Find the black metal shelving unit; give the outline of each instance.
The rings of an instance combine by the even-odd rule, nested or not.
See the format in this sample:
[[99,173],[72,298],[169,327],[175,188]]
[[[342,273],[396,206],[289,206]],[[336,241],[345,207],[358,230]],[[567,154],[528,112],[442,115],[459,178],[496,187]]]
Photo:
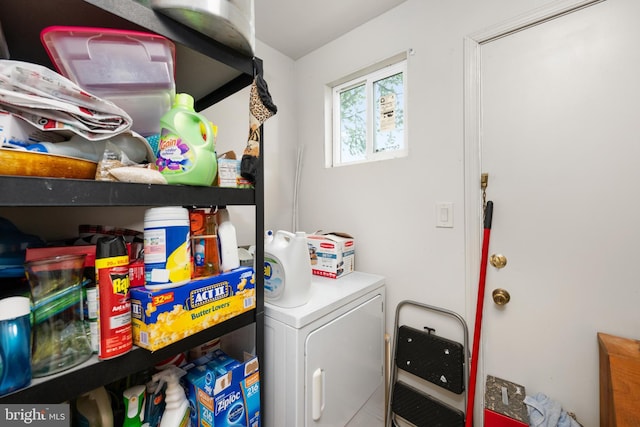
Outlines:
[[[54,69],[40,41],[40,31],[47,26],[56,25],[90,26],[154,32],[170,39],[176,44],[176,91],[192,94],[196,101],[196,109],[201,110],[248,86],[253,81],[254,61],[261,61],[237,52],[132,0],[1,0],[0,5],[0,20],[9,49],[11,59],[40,64]],[[155,206],[175,205],[204,207],[238,205],[255,206],[256,265],[263,265],[264,259],[263,245],[264,213],[263,161],[261,157],[255,189],[244,189],[138,184],[50,178],[0,176],[0,207],[106,207]],[[256,308],[171,345],[153,352],[138,348],[112,360],[100,361],[95,357],[79,366],[52,376],[34,380],[29,387],[0,397],[0,403],[54,403],[66,401],[95,388],[144,370],[183,351],[246,326],[255,325],[255,350],[261,361],[264,349],[264,305],[263,292],[264,278],[259,268],[256,272]]]
[[196,187],[173,185],[140,184],[73,179],[0,176],[0,182],[3,189],[0,195],[0,206],[111,206],[165,206],[168,200],[174,205],[193,206],[255,205],[256,200],[255,190],[248,189]]
[[201,110],[211,105],[250,84],[253,76],[253,59],[235,51],[196,31],[152,10],[138,2],[131,0],[57,0],[53,1],[31,0],[1,0],[0,5],[0,16],[11,59],[36,63],[55,69],[40,40],[40,33],[43,28],[54,25],[117,28],[127,30],[150,31],[166,37],[176,44],[176,84],[178,91],[191,94],[196,101],[196,109]]
[[84,363],[76,367],[52,376],[33,380],[32,384],[28,387],[2,397],[0,403],[57,403],[70,400],[85,392],[149,368],[181,352],[187,351],[191,348],[255,322],[255,310],[232,318],[225,322],[214,326],[154,352],[136,347],[131,351],[117,358],[101,361],[95,355]]

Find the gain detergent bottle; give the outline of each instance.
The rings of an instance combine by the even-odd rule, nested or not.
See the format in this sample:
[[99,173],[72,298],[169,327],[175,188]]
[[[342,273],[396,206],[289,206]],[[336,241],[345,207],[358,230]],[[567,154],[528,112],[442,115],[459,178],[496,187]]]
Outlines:
[[169,184],[180,184],[202,186],[211,186],[217,171],[217,163],[214,148],[214,141],[215,137],[212,124],[208,119],[194,110],[194,99],[190,94],[180,93],[175,96],[173,107],[160,119],[161,131],[156,156],[156,165]]

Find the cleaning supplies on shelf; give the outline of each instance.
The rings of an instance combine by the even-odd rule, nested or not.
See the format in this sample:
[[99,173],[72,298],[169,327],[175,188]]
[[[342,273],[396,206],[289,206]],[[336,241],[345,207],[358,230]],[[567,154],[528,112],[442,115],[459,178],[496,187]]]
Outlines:
[[194,99],[190,94],[180,93],[175,97],[172,109],[162,116],[160,122],[161,126],[160,139],[158,147],[156,165],[169,184],[180,184],[202,186],[209,186],[213,183],[217,170],[217,164],[214,145],[215,133],[211,123],[208,119],[194,110]]
[[202,209],[192,209],[189,213],[190,220],[193,261],[193,278],[206,277],[219,274],[220,270],[220,264],[217,233],[217,226],[215,218],[215,213]]
[[187,209],[179,206],[169,206],[146,209],[144,219],[144,247],[145,287],[153,290],[169,288],[180,286],[189,282],[192,275],[189,213]]
[[129,257],[124,236],[99,236],[96,245],[96,259],[95,263],[96,277],[96,284],[98,291],[98,310],[99,346],[98,357],[103,360],[113,358],[129,352],[132,348],[132,337],[129,268]]
[[218,229],[217,233],[220,247],[219,253],[221,262],[221,270],[224,272],[237,268],[240,266],[238,251],[237,236],[236,229],[230,219],[228,209],[220,209],[218,212]]
[[289,308],[303,305],[309,302],[312,273],[308,246],[305,232],[292,233],[287,231],[279,230],[275,234],[270,230],[265,234],[264,253],[264,284],[265,300],[275,305]]
[[102,386],[78,397],[75,404],[76,408],[76,425],[83,427],[113,427],[114,423],[110,397],[106,389]]
[[166,395],[165,400],[166,406],[160,422],[160,427],[185,427],[189,424],[190,416],[190,406],[184,390],[179,382],[180,378],[186,374],[184,370],[175,366],[171,366],[153,375],[152,379],[159,382],[164,381],[167,383]]
[[125,408],[125,413],[123,427],[141,427],[144,413],[145,399],[146,386],[142,385],[137,385],[126,389],[123,393],[123,397]]
[[162,379],[158,381],[149,381],[146,386],[146,390],[144,412],[142,427],[157,427],[160,425],[160,421],[165,409],[166,404],[165,400],[166,396],[167,383]]

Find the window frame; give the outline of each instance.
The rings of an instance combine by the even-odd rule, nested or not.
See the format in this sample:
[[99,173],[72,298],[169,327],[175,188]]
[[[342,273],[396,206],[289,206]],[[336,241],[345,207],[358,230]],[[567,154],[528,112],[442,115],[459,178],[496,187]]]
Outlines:
[[[325,157],[327,167],[338,167],[399,158],[408,156],[408,95],[407,54],[403,53],[366,68],[328,85],[327,90],[328,99],[326,104],[330,110],[326,116],[330,118],[328,126],[325,145],[327,153]],[[402,82],[403,89],[401,109],[403,113],[402,148],[397,150],[385,150],[374,152],[375,119],[374,114],[376,108],[373,97],[374,83],[400,73],[403,77]],[[340,97],[342,92],[356,87],[365,84],[366,122],[366,145],[364,158],[351,161],[342,161],[341,118],[341,108]]]

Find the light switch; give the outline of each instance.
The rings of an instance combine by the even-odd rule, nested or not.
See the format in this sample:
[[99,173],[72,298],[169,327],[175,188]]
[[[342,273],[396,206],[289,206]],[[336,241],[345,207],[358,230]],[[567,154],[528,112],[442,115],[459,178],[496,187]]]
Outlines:
[[453,228],[453,202],[436,202],[436,227],[445,228]]

